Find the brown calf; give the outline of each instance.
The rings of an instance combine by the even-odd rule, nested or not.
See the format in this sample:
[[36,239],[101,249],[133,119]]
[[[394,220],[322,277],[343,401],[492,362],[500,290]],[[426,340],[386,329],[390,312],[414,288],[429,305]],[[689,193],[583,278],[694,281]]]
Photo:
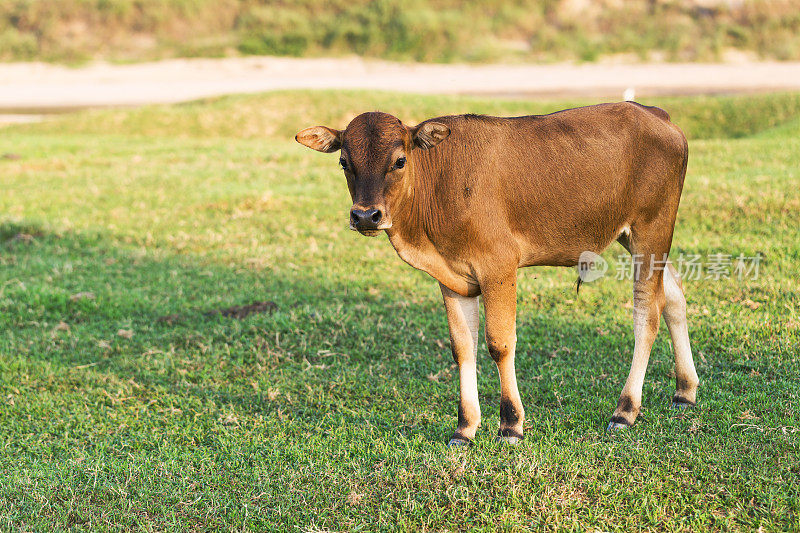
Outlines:
[[468,115],[438,117],[409,128],[389,114],[375,112],[360,114],[342,131],[320,126],[301,130],[295,140],[320,152],[342,151],[340,160],[353,201],[349,226],[367,236],[385,231],[401,259],[439,280],[448,319],[454,359],[459,366],[460,394],[458,425],[450,445],[470,443],[480,422],[476,370],[479,319],[478,296],[483,295],[486,318],[485,332],[489,352],[497,366],[501,382],[500,439],[513,444],[522,438],[524,414],[515,377],[516,269],[534,265],[575,266],[584,250],[599,253],[617,239],[638,261],[634,284],[634,346],[632,366],[608,429],[632,425],[639,414],[645,370],[662,313],[674,345],[677,390],[672,402],[678,407],[694,406],[698,382],[688,336],[685,299],[677,272],[671,264],[663,267],[669,251],[687,163],[687,145],[684,135],[663,110],[632,103],[615,103],[567,110],[549,115],[508,118]]

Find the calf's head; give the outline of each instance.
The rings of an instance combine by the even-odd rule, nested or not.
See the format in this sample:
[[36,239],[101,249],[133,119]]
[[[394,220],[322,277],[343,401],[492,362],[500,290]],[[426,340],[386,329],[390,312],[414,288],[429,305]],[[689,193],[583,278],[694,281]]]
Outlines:
[[345,130],[336,130],[322,125],[301,130],[295,137],[298,142],[317,151],[329,153],[341,150],[339,162],[344,172],[353,203],[350,212],[350,228],[364,235],[373,236],[384,230],[392,227],[391,208],[395,200],[412,181],[414,170],[412,151],[416,149],[429,149],[445,139],[450,133],[449,127],[441,123],[429,121],[414,127],[407,127],[397,118],[382,112],[368,112],[354,118]]

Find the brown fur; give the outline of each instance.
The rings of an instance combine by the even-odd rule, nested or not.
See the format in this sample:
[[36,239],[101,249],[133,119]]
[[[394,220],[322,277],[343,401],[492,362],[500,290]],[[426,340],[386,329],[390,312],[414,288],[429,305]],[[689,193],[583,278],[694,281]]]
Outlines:
[[[376,209],[381,222],[358,224],[354,228],[369,236],[384,230],[403,261],[432,275],[445,288],[462,297],[484,296],[487,346],[500,371],[504,412],[515,415],[501,422],[501,433],[521,434],[524,416],[514,374],[516,271],[521,267],[538,265],[575,266],[582,251],[600,252],[617,239],[633,254],[653,255],[660,261],[669,251],[686,169],[687,143],[680,129],[673,125],[664,110],[632,103],[615,103],[567,110],[549,115],[506,118],[472,115],[444,116],[408,128],[392,115],[376,112],[359,115],[342,132],[328,128],[310,128],[299,133],[297,141],[321,151],[341,150],[354,209]],[[624,390],[625,410],[618,408],[615,414],[632,424],[640,408],[641,387],[636,391],[665,302],[661,271],[644,264],[634,285],[636,348],[629,382]],[[403,168],[395,168],[401,157],[406,159]]]

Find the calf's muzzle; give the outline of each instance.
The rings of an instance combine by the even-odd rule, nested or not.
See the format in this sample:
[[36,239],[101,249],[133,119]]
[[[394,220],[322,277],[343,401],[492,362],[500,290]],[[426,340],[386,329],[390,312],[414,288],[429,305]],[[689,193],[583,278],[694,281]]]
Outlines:
[[352,228],[358,231],[372,231],[386,228],[384,221],[384,214],[382,210],[377,208],[372,207],[365,209],[353,207],[350,212],[350,223]]

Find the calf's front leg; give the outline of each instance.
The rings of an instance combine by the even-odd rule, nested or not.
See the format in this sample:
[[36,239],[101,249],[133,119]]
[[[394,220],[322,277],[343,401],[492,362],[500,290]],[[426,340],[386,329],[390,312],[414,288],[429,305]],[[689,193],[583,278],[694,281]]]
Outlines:
[[477,354],[479,319],[478,297],[463,297],[440,284],[447,314],[453,357],[459,368],[460,399],[458,413],[458,426],[449,442],[448,446],[457,446],[468,445],[474,439],[477,429],[480,424],[481,415],[478,397],[476,358]]
[[497,367],[501,385],[499,441],[516,445],[523,437],[524,410],[518,390],[515,372],[516,318],[516,271],[511,275],[487,281],[481,284],[486,317],[486,339],[489,352]]

